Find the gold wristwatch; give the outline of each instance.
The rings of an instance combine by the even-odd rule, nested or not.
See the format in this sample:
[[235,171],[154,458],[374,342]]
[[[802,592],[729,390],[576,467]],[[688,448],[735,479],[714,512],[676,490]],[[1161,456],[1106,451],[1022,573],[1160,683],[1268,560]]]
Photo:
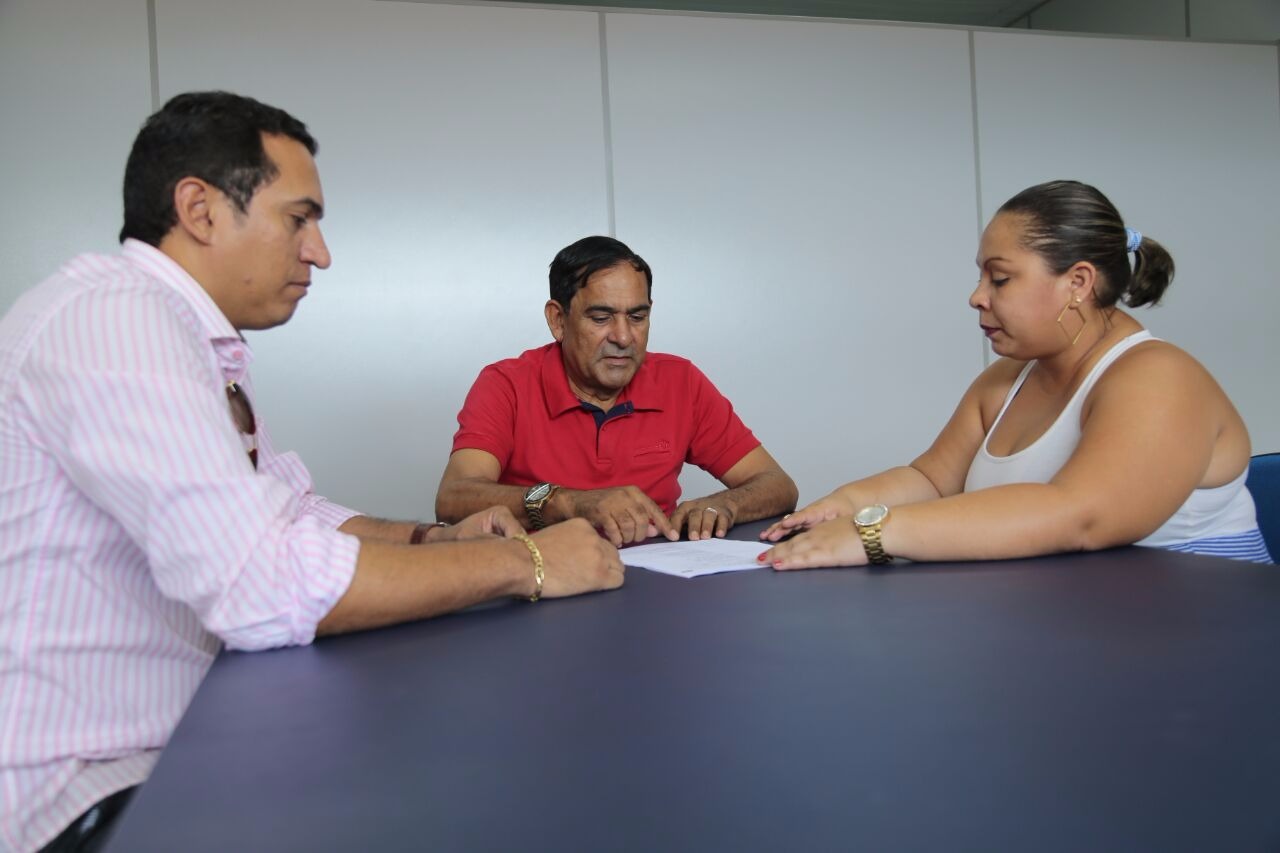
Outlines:
[[891,562],[893,558],[884,551],[881,540],[881,534],[882,526],[889,516],[889,508],[882,504],[874,504],[862,508],[852,517],[862,541],[869,563],[874,564],[885,564]]
[[554,484],[544,482],[530,487],[524,494],[524,508],[534,529],[543,529],[546,525],[543,515],[543,510],[559,486]]

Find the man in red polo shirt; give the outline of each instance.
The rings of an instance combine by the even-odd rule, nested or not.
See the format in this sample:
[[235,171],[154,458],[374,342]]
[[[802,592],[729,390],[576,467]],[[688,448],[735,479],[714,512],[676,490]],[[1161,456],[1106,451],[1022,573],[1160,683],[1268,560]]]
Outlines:
[[[467,396],[436,501],[436,518],[452,522],[489,505],[505,505],[532,528],[574,517],[587,518],[616,546],[661,534],[675,541],[685,529],[691,540],[725,535],[734,524],[792,511],[798,496],[795,484],[736,415],[730,403],[691,362],[677,356],[646,352],[650,320],[652,273],[646,262],[618,240],[598,236],[585,238],[560,251],[550,266],[550,298],[543,311],[555,342],[485,367]],[[680,503],[679,473],[687,460],[721,480],[726,489],[710,496]]]

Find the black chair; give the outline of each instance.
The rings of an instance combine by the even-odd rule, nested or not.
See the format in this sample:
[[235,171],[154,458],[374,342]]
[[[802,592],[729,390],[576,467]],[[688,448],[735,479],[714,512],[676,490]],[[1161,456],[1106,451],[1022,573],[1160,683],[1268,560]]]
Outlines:
[[1256,506],[1258,523],[1269,552],[1274,560],[1280,560],[1280,452],[1254,455],[1250,463],[1246,484],[1250,491]]

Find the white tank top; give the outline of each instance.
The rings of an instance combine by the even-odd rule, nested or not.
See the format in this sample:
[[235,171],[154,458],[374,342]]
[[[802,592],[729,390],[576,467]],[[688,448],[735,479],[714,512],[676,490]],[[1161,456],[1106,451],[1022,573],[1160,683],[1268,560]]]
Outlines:
[[[1080,415],[1089,392],[1109,366],[1124,353],[1138,344],[1157,339],[1144,329],[1121,340],[1098,361],[1054,422],[1035,442],[1015,453],[1001,457],[993,456],[988,449],[989,439],[1035,363],[1029,362],[1012,385],[996,418],[972,461],[965,483],[966,492],[994,486],[1016,483],[1048,483],[1073,454],[1081,436]],[[1162,547],[1253,530],[1257,527],[1256,512],[1251,496],[1245,486],[1247,468],[1234,481],[1219,487],[1194,490],[1184,504],[1160,528],[1137,544]]]

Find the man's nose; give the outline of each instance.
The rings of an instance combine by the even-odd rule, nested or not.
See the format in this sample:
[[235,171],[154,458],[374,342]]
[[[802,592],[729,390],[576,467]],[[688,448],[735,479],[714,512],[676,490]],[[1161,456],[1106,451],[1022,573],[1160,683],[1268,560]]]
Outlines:
[[629,318],[624,314],[616,315],[610,327],[609,340],[620,347],[629,347],[633,339],[633,332],[630,326]]
[[317,224],[314,229],[314,234],[309,236],[304,242],[301,257],[303,261],[321,269],[327,269],[331,263],[331,256],[320,228]]

